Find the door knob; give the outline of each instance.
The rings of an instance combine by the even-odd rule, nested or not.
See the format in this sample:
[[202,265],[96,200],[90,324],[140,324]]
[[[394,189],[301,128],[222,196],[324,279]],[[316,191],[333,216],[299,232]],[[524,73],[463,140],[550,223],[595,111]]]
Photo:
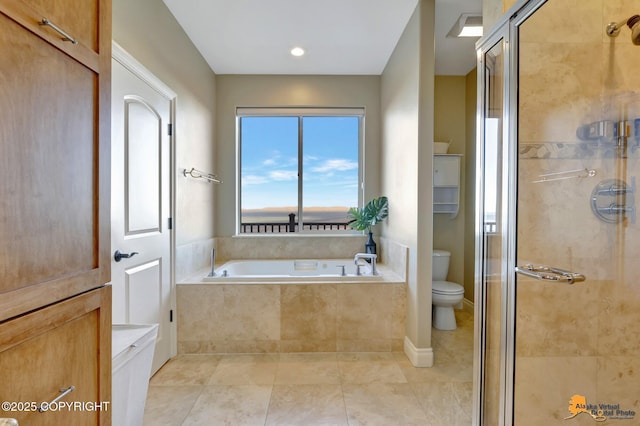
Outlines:
[[116,262],[120,262],[123,258],[130,258],[137,254],[139,254],[138,252],[124,253],[123,253],[118,250],[116,250],[114,254],[114,259]]

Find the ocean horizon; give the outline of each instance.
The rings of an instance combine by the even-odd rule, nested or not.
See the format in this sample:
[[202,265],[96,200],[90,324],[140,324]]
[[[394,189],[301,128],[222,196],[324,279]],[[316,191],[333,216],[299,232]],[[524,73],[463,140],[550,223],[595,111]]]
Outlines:
[[[251,209],[241,210],[241,223],[289,223],[289,214],[296,214],[296,223],[297,221],[297,207],[280,207],[278,208]],[[347,223],[352,220],[348,214],[349,207],[311,207],[304,209],[303,218],[305,223]]]

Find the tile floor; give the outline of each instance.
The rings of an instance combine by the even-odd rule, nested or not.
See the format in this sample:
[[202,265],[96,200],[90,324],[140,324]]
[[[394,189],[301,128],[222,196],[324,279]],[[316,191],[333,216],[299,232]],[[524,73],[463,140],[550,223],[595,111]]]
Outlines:
[[170,361],[154,375],[150,382],[144,420],[145,425],[371,425],[469,426],[471,421],[473,335],[473,314],[466,311],[456,311],[458,329],[454,331],[433,330],[434,368],[414,368],[403,353],[370,352],[366,353],[284,353],[274,354],[180,355]]

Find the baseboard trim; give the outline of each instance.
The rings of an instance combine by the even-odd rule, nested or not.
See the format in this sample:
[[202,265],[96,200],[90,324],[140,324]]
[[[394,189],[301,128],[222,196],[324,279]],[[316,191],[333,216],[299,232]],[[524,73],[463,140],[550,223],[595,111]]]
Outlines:
[[416,348],[415,346],[407,336],[405,336],[404,341],[404,351],[407,356],[414,367],[432,367],[434,363],[434,357],[432,348]]
[[474,302],[471,301],[465,298],[463,300],[463,308],[464,310],[469,312],[474,313]]

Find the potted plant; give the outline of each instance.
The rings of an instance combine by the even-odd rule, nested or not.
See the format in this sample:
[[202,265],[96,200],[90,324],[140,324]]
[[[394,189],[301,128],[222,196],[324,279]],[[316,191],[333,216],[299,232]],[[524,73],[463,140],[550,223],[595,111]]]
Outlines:
[[372,227],[387,218],[388,214],[388,200],[386,196],[380,196],[382,197],[372,199],[363,208],[351,207],[348,212],[349,216],[352,220],[349,224],[351,228],[368,232],[368,239],[365,245],[366,253],[376,254],[376,245],[372,235]]

